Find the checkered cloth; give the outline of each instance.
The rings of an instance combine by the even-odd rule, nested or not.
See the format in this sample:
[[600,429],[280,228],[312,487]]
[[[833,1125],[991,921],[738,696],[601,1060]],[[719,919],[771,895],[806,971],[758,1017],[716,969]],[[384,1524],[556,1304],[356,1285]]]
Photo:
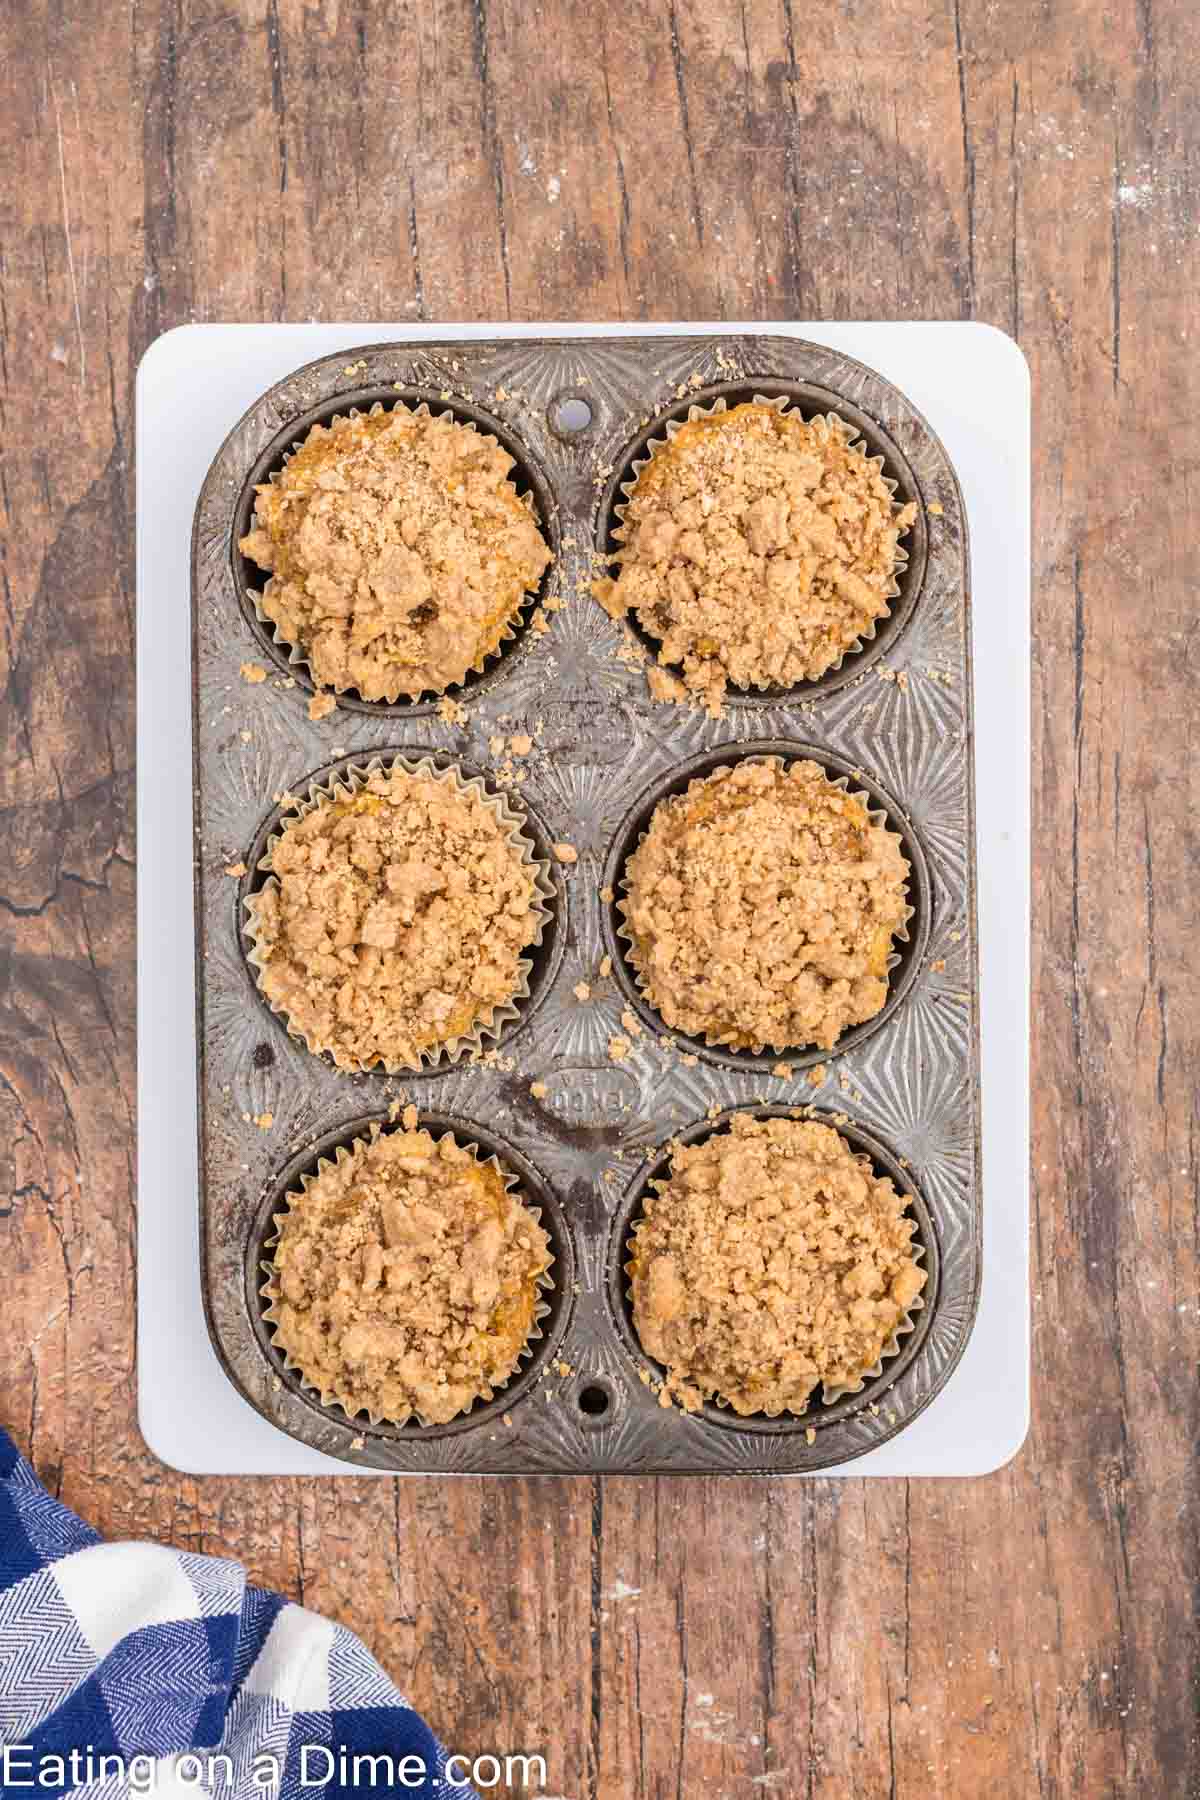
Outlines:
[[247,1583],[244,1570],[232,1562],[143,1543],[107,1543],[46,1491],[0,1429],[0,1795],[70,1795],[107,1800],[132,1793],[238,1800],[331,1800],[335,1796],[383,1793],[477,1800],[461,1758],[448,1765],[445,1751],[359,1641],[343,1628]]

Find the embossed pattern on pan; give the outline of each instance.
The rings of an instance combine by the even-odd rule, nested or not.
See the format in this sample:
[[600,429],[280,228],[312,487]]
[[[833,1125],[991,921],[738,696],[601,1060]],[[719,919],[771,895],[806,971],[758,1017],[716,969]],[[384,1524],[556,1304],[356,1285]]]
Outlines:
[[[193,548],[201,1248],[208,1325],[224,1368],[252,1405],[282,1430],[350,1464],[417,1472],[808,1472],[852,1460],[903,1429],[939,1391],[965,1349],[978,1300],[981,1228],[967,544],[961,494],[943,449],[917,410],[885,379],[835,351],[788,337],[721,337],[388,344],[320,360],[274,386],[239,422],[214,461],[197,504]],[[829,1113],[902,1177],[924,1206],[938,1265],[934,1296],[881,1378],[887,1401],[873,1411],[871,1391],[811,1407],[797,1429],[660,1408],[614,1313],[607,1266],[614,1218],[643,1166],[676,1131],[703,1127],[731,1108],[766,1104]],[[459,761],[528,812],[539,845],[570,845],[578,860],[556,862],[556,925],[520,1016],[482,1057],[412,1075],[344,1074],[288,1036],[247,980],[238,903],[273,811],[321,770],[398,753]],[[881,802],[912,848],[911,918],[886,1015],[825,1054],[723,1060],[652,1026],[622,983],[601,898],[607,860],[640,796],[686,778],[695,766],[762,749],[812,755]],[[892,617],[828,681],[730,706],[724,719],[653,702],[646,691],[642,643],[590,598],[620,477],[665,417],[740,391],[791,395],[804,413],[836,411],[854,426],[919,512]],[[371,1117],[406,1099],[481,1143],[505,1144],[558,1222],[553,1326],[498,1399],[444,1428],[364,1429],[285,1381],[263,1335],[249,1270],[279,1187]],[[236,550],[251,484],[315,419],[381,400],[419,396],[482,423],[514,449],[557,558],[517,638],[446,706],[353,704],[314,722],[302,676],[260,631]],[[586,401],[570,431],[561,428],[563,398]]]

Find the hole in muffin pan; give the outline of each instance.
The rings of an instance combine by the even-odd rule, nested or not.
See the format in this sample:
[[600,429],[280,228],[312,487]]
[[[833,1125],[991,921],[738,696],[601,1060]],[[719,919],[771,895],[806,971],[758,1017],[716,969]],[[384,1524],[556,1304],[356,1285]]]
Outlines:
[[[553,897],[544,897],[548,912],[540,944],[529,946],[521,955],[531,963],[528,997],[515,1001],[519,1014],[484,1041],[490,1048],[505,1045],[528,1024],[552,988],[564,951],[567,935],[567,902],[565,881],[553,853],[553,838],[529,802],[506,792],[502,797],[523,822],[523,831],[533,844],[537,859],[546,866],[554,889]],[[270,874],[259,867],[269,839],[285,819],[294,815],[294,807],[278,805],[265,817],[243,859],[247,872],[239,879],[234,900],[236,933],[246,975],[258,1003],[275,1028],[307,1055],[313,1055],[298,1037],[292,1037],[282,1016],[273,1010],[259,986],[248,957],[253,942],[246,928],[245,899],[261,890]],[[401,746],[351,753],[310,772],[289,785],[289,792],[305,800],[312,785],[323,786],[354,766],[361,767],[378,758],[386,768],[396,759],[431,762],[436,770],[455,769],[465,780],[482,779],[489,795],[498,793],[483,770],[453,755],[429,750],[423,746]],[[412,1080],[445,1073],[452,1065],[443,1060],[435,1063],[423,1062],[419,1070],[405,1070],[393,1079]],[[382,1069],[358,1071],[338,1070],[343,1079],[355,1080],[387,1078]],[[330,1069],[339,1069],[331,1054],[324,1052],[317,1059]]]
[[[302,413],[280,430],[257,458],[244,483],[235,509],[229,549],[233,583],[241,610],[264,655],[284,675],[295,680],[297,687],[310,694],[317,690],[307,667],[290,663],[287,646],[276,642],[272,626],[259,618],[251,593],[260,595],[269,575],[241,553],[237,545],[252,527],[256,488],[284,467],[286,457],[316,424],[324,424],[355,409],[365,414],[378,402],[389,408],[401,402],[415,408],[424,402],[436,417],[449,412],[461,424],[474,425],[481,434],[494,437],[515,461],[508,475],[521,498],[531,497],[537,522],[554,556],[535,591],[529,593],[510,625],[514,635],[486,659],[482,671],[469,670],[464,680],[444,691],[453,700],[468,700],[503,680],[536,639],[530,628],[532,611],[551,593],[560,549],[557,507],[549,482],[519,440],[490,413],[457,397],[447,402],[433,391],[382,386],[344,392]],[[393,702],[364,699],[353,689],[336,695],[339,708],[375,716],[420,717],[434,712],[444,695],[440,691]]]
[[[894,499],[898,505],[916,502],[916,518],[899,543],[908,555],[907,565],[895,572],[899,590],[886,617],[875,622],[875,634],[844,654],[841,664],[814,679],[786,687],[728,689],[725,704],[735,707],[766,707],[792,701],[808,701],[835,692],[855,680],[892,649],[910,621],[922,592],[928,555],[928,526],[922,494],[911,466],[883,425],[842,396],[820,385],[765,378],[709,385],[692,391],[642,429],[619,456],[601,497],[597,518],[596,545],[606,559],[622,546],[615,530],[622,524],[616,508],[625,503],[624,485],[635,480],[634,463],[648,458],[650,441],[664,438],[668,422],[686,422],[693,406],[708,410],[718,398],[725,398],[728,408],[752,401],[756,395],[769,399],[784,397],[805,420],[834,412],[855,430],[855,442],[863,440],[868,457],[882,456],[884,475],[897,483]],[[630,612],[624,622],[656,662],[661,643]]]
[[592,426],[594,415],[592,403],[581,391],[568,390],[561,393],[552,400],[547,411],[547,417],[551,430],[559,437],[567,441],[579,438]]
[[[777,1435],[803,1434],[809,1427],[820,1429],[846,1420],[879,1401],[920,1355],[936,1311],[940,1281],[939,1241],[933,1219],[911,1176],[879,1139],[856,1123],[836,1123],[831,1111],[772,1105],[728,1109],[711,1121],[706,1119],[671,1134],[670,1143],[698,1144],[726,1128],[736,1113],[743,1112],[756,1119],[804,1117],[834,1127],[856,1152],[868,1156],[876,1175],[890,1177],[918,1225],[912,1241],[926,1252],[920,1264],[927,1274],[923,1307],[913,1311],[914,1329],[900,1338],[899,1353],[883,1360],[882,1372],[857,1392],[826,1404],[817,1388],[805,1413],[771,1418],[764,1414],[744,1415],[706,1400],[696,1415],[727,1429]],[[630,1231],[640,1218],[651,1183],[669,1175],[671,1150],[665,1143],[654,1158],[640,1169],[622,1199],[611,1226],[606,1262],[606,1289],[610,1312],[618,1335],[637,1368],[649,1367],[662,1379],[667,1372],[643,1351],[635,1326],[625,1265]]]
[[607,1382],[592,1380],[579,1390],[576,1401],[579,1412],[583,1415],[583,1423],[590,1425],[599,1425],[607,1422],[613,1405],[613,1393]]
[[[782,1060],[799,1070],[830,1061],[859,1046],[885,1024],[903,1002],[924,962],[931,929],[934,901],[927,859],[915,829],[889,793],[866,772],[828,751],[785,740],[751,740],[699,753],[668,771],[643,790],[627,812],[611,842],[601,884],[614,895],[602,908],[602,928],[614,975],[627,1002],[646,1027],[660,1037],[668,1033],[711,1064],[730,1070],[768,1074]],[[702,1038],[668,1026],[639,986],[628,953],[628,940],[619,934],[625,918],[619,908],[626,865],[647,830],[657,804],[722,766],[764,757],[781,757],[787,762],[811,759],[833,780],[847,778],[850,792],[865,791],[873,808],[886,813],[888,828],[898,834],[909,869],[907,900],[914,913],[907,926],[908,940],[895,940],[896,965],[889,972],[888,997],[877,1015],[844,1031],[831,1049],[809,1045],[756,1051],[709,1045]]]
[[256,1210],[247,1245],[245,1261],[245,1297],[253,1334],[273,1377],[323,1420],[353,1429],[358,1436],[406,1441],[449,1437],[496,1422],[532,1390],[558,1350],[568,1322],[575,1270],[570,1231],[552,1188],[525,1156],[503,1138],[469,1120],[450,1115],[421,1112],[417,1124],[438,1139],[449,1132],[460,1146],[476,1145],[483,1160],[493,1156],[515,1176],[526,1203],[540,1212],[540,1221],[549,1236],[554,1259],[549,1271],[554,1286],[538,1292],[550,1311],[539,1321],[542,1337],[531,1341],[531,1352],[490,1402],[479,1401],[459,1417],[440,1425],[421,1425],[414,1419],[403,1425],[382,1422],[372,1425],[365,1410],[351,1417],[336,1403],[326,1407],[295,1371],[286,1368],[283,1354],[273,1345],[270,1322],[263,1317],[268,1303],[260,1292],[268,1276],[261,1266],[272,1259],[268,1241],[274,1234],[273,1216],[285,1210],[286,1197],[299,1189],[302,1176],[314,1173],[321,1158],[332,1159],[337,1149],[369,1134],[372,1123],[386,1131],[402,1129],[384,1113],[362,1115],[331,1128],[291,1159],[270,1184]]

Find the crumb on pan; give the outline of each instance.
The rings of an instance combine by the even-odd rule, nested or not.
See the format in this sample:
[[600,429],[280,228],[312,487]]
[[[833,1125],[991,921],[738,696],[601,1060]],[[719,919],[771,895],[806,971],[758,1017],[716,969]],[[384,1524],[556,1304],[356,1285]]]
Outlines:
[[574,845],[567,842],[556,842],[553,847],[554,854],[558,863],[566,865],[572,865],[578,862],[578,852]]
[[448,1136],[436,1142],[428,1132],[404,1128],[359,1141],[344,1159],[322,1167],[284,1215],[273,1254],[275,1339],[310,1384],[354,1413],[364,1408],[377,1418],[401,1422],[416,1412],[432,1423],[450,1420],[511,1376],[535,1323],[538,1282],[551,1263],[548,1235],[494,1162],[483,1162]]
[[643,1350],[668,1370],[666,1389],[689,1412],[719,1395],[739,1414],[803,1412],[814,1389],[851,1386],[876,1364],[926,1282],[910,1245],[915,1226],[893,1186],[828,1125],[737,1114],[728,1128],[693,1146],[673,1149],[670,1176],[649,1196],[629,1248],[634,1320]]
[[513,999],[522,982],[521,954],[537,937],[541,922],[533,870],[507,835],[508,828],[476,793],[395,768],[375,770],[352,798],[323,799],[307,815],[286,825],[270,856],[273,877],[251,901],[260,987],[313,1049],[329,1051],[340,1067],[356,1070],[380,1063],[416,1066],[423,1053],[489,1024],[496,1008]]
[[497,648],[528,593],[536,587],[552,555],[531,512],[508,476],[514,460],[493,440],[447,417],[435,418],[398,404],[392,409],[315,426],[275,480],[258,486],[253,528],[240,542],[241,552],[271,576],[258,603],[285,641],[300,648],[319,684],[340,691],[353,687],[367,700],[390,700],[453,687]]
[[267,677],[267,670],[260,664],[253,662],[243,662],[238,669],[241,677],[247,684],[256,685],[265,681]]
[[326,691],[322,691],[311,698],[308,704],[308,717],[315,722],[320,721],[336,711],[337,703],[335,695]]
[[901,537],[915,519],[915,504],[898,508],[876,462],[851,444],[853,430],[839,420],[804,419],[765,404],[748,403],[683,424],[637,475],[617,536],[622,544],[611,560],[618,573],[593,583],[593,595],[614,619],[632,613],[660,644],[659,661],[671,671],[649,670],[652,697],[676,703],[687,696],[718,715],[727,688],[786,687],[817,678],[838,661],[889,608]]
[[873,822],[859,799],[831,782],[815,762],[748,759],[719,769],[656,806],[647,834],[627,863],[628,897],[620,903],[632,937],[630,956],[649,998],[670,1028],[739,1048],[785,1050],[811,1044],[830,1049],[844,1029],[874,1016],[886,1002],[893,937],[906,919],[905,883],[908,871],[897,836]]

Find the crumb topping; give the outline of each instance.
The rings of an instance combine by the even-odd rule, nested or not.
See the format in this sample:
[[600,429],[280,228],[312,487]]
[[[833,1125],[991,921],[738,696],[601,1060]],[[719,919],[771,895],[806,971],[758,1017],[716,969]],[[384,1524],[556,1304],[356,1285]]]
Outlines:
[[490,1023],[497,1007],[513,999],[522,982],[521,953],[538,935],[540,918],[533,870],[506,836],[506,826],[475,792],[395,768],[374,771],[353,798],[323,799],[309,813],[287,825],[270,855],[273,876],[251,901],[252,929],[259,955],[261,989],[314,1050],[328,1050],[341,1068],[360,1069],[379,1064],[419,1067],[421,1054]]
[[405,1127],[358,1141],[345,1159],[320,1171],[283,1217],[274,1261],[276,1340],[313,1386],[336,1399],[351,1415],[364,1408],[379,1418],[401,1423],[415,1412],[431,1424],[451,1419],[510,1377],[534,1324],[538,1279],[551,1263],[548,1235],[494,1163],[483,1163],[452,1139]]
[[726,689],[793,685],[823,675],[890,607],[889,591],[898,562],[899,539],[915,519],[915,504],[897,508],[880,470],[861,450],[851,448],[852,429],[839,420],[804,419],[763,404],[749,403],[684,424],[638,474],[618,536],[623,546],[612,558],[619,574],[594,583],[593,594],[614,618],[634,612],[645,630],[661,642],[659,662],[678,672],[648,671],[651,696],[666,702],[699,701],[718,716]]
[[620,903],[633,939],[628,953],[650,1000],[670,1028],[736,1048],[783,1050],[813,1044],[830,1049],[844,1029],[873,1017],[886,1002],[893,937],[906,918],[905,885],[908,868],[897,837],[871,820],[861,801],[830,781],[815,762],[772,759],[726,765],[656,806],[647,835],[627,863],[628,897]]
[[916,1223],[904,1214],[905,1198],[832,1128],[816,1123],[738,1114],[728,1130],[673,1152],[670,1177],[656,1187],[632,1236],[630,1265],[635,1325],[644,1351],[668,1370],[666,1389],[689,1412],[718,1395],[739,1414],[802,1412],[814,1388],[851,1386],[876,1363],[926,1282],[910,1246]]
[[400,406],[313,429],[275,481],[258,487],[254,525],[238,548],[271,576],[259,603],[285,639],[302,650],[318,684],[373,700],[445,691],[496,649],[527,592],[534,590],[552,556],[532,514],[508,477],[514,461],[496,442],[448,418],[436,418]]

